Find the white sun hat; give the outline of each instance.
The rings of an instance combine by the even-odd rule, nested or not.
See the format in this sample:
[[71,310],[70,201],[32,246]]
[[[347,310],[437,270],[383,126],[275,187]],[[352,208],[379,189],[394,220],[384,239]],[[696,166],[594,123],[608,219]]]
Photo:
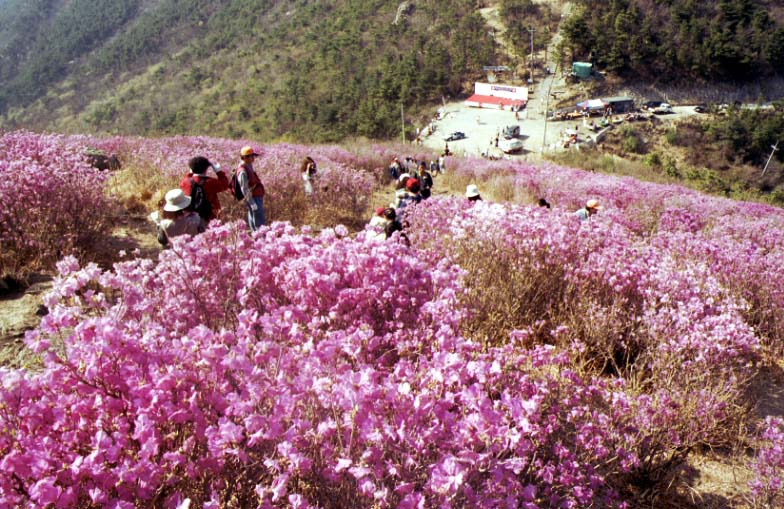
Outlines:
[[474,184],[469,184],[466,188],[466,197],[469,198],[475,197],[480,195],[480,193],[478,187]]
[[187,208],[191,202],[191,198],[185,194],[181,189],[172,189],[165,194],[165,204],[163,208],[165,211],[176,212]]

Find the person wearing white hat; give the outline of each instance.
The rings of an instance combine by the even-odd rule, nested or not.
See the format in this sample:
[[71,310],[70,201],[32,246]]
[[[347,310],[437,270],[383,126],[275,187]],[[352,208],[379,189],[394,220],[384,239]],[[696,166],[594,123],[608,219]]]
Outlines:
[[468,200],[473,202],[476,201],[482,201],[482,199],[478,187],[474,184],[469,184],[466,188],[466,196]]
[[162,218],[158,224],[158,242],[165,247],[169,245],[172,238],[187,234],[192,236],[205,231],[206,226],[202,218],[195,212],[187,209],[191,202],[191,198],[184,193],[181,189],[172,189],[165,194]]
[[576,211],[575,215],[579,217],[581,222],[588,220],[600,210],[603,208],[596,199],[589,199],[586,203],[584,207]]

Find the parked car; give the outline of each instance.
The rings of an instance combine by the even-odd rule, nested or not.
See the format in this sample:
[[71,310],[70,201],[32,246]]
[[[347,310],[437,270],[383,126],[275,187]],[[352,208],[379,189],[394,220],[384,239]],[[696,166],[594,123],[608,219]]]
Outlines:
[[446,141],[454,141],[464,139],[466,138],[466,135],[462,132],[456,131],[447,135],[442,138]]
[[523,148],[523,143],[520,139],[516,138],[505,138],[499,141],[499,149],[506,153],[512,153],[521,151]]
[[520,125],[510,125],[503,128],[502,135],[505,138],[514,138],[520,135]]
[[704,104],[699,104],[694,107],[694,111],[697,113],[707,113],[709,110],[708,105]]
[[663,104],[663,101],[646,101],[641,107],[642,109],[646,111],[651,111]]
[[653,112],[656,114],[669,114],[674,113],[672,108],[670,104],[668,103],[661,103],[660,105],[654,108]]

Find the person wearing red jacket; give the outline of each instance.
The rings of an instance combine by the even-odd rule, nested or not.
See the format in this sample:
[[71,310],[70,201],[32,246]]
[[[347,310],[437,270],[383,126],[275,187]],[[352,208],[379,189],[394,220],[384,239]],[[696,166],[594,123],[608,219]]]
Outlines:
[[[191,172],[184,176],[179,186],[186,195],[192,198],[192,209],[198,213],[206,223],[213,219],[217,218],[221,209],[221,205],[218,194],[229,189],[229,181],[225,173],[217,163],[213,164],[206,158],[202,156],[195,156],[188,161]],[[203,201],[193,194],[194,186],[200,186],[203,191]],[[214,170],[217,178],[207,176],[206,172],[211,166]]]

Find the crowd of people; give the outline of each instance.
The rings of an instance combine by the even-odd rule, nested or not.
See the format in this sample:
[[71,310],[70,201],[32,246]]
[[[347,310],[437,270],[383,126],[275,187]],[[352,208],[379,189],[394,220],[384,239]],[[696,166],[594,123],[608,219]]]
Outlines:
[[407,225],[405,218],[406,208],[431,197],[434,184],[434,176],[445,173],[446,163],[445,155],[441,155],[438,160],[420,161],[413,157],[407,157],[402,160],[398,157],[394,158],[387,169],[390,181],[394,186],[394,197],[388,207],[379,207],[369,224],[377,231],[378,235],[388,239],[398,230],[405,239],[404,229]]
[[[252,164],[260,155],[252,146],[244,146],[239,153],[239,162],[230,179],[218,163],[210,162],[205,156],[195,156],[188,161],[189,172],[182,177],[178,188],[167,191],[162,204],[162,211],[151,214],[150,219],[156,223],[158,242],[165,247],[170,245],[171,239],[183,235],[195,235],[204,231],[209,223],[220,216],[221,207],[220,194],[231,190],[231,194],[245,205],[247,212],[247,223],[251,231],[256,231],[266,223],[264,206],[265,188]],[[309,157],[303,162],[302,169],[306,194],[313,194],[313,183],[316,177],[316,163]],[[211,169],[214,175],[208,175]]]
[[[195,235],[204,232],[210,222],[219,217],[221,209],[219,194],[228,191],[239,201],[244,203],[247,213],[247,223],[250,230],[255,231],[266,224],[264,204],[265,188],[253,165],[260,153],[250,146],[244,146],[239,153],[239,162],[230,179],[219,164],[211,162],[204,156],[195,156],[188,161],[189,172],[183,176],[178,187],[167,192],[162,203],[162,211],[153,213],[150,217],[156,224],[158,242],[165,247],[170,245],[171,239],[183,235]],[[408,225],[405,218],[407,208],[431,197],[434,185],[434,177],[446,173],[446,152],[437,159],[420,161],[413,157],[394,158],[387,169],[390,181],[394,186],[394,197],[387,207],[378,207],[370,223],[380,237],[388,238],[398,231],[405,239],[405,229]],[[307,156],[300,166],[305,195],[309,197],[315,192],[318,176],[317,165],[314,158]],[[596,199],[589,199],[584,207],[575,212],[581,221],[587,221],[602,208]],[[470,202],[482,201],[481,193],[476,183],[466,186],[465,197]],[[551,205],[541,197],[538,204],[549,209]],[[214,175],[207,175],[211,169]]]

